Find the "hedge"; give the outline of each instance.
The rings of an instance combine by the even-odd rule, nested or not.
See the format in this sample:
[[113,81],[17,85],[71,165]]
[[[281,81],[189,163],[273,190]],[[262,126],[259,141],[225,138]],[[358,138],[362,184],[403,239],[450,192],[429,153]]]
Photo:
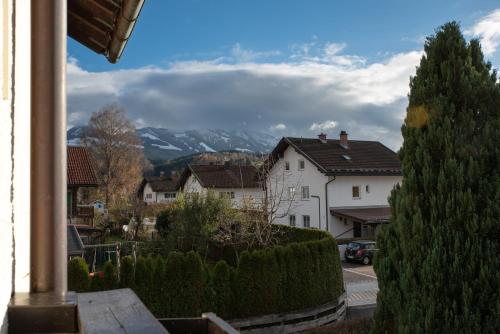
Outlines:
[[[138,257],[135,266],[131,257],[122,257],[120,269],[120,282],[117,281],[116,269],[110,262],[106,263],[104,276],[100,284],[91,284],[92,289],[100,286],[104,289],[119,287],[131,287],[157,318],[199,316],[202,312],[211,311],[227,319],[263,315],[304,309],[333,301],[343,293],[343,282],[339,256],[335,240],[325,232],[310,230],[284,229],[289,239],[302,241],[262,250],[243,252],[236,267],[230,266],[224,261],[220,261],[213,265],[204,264],[199,254],[193,251],[187,253],[171,252],[165,257]],[[304,241],[308,234],[310,241]]]

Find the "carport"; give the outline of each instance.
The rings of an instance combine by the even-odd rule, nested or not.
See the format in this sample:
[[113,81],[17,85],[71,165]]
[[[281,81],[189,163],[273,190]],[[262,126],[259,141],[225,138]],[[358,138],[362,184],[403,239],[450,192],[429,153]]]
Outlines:
[[373,237],[378,226],[389,222],[390,215],[391,211],[389,206],[377,206],[375,207],[352,207],[334,208],[330,208],[331,215],[343,219],[348,219],[353,221],[353,237]]

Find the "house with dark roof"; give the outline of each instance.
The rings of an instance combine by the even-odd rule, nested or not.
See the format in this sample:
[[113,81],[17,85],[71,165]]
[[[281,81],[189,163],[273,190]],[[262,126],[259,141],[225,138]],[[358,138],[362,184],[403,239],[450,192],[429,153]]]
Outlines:
[[341,131],[339,139],[329,139],[322,133],[316,138],[302,138],[286,137],[282,138],[270,155],[267,164],[266,190],[271,201],[275,201],[277,207],[273,222],[295,226],[316,228],[329,231],[333,236],[339,238],[366,237],[374,234],[377,225],[389,221],[390,211],[387,198],[394,186],[402,181],[400,162],[396,153],[377,141],[349,140],[347,132]]
[[160,176],[148,176],[144,177],[139,187],[138,194],[139,198],[142,198],[146,204],[157,203],[168,203],[176,200],[178,196],[179,190],[178,184],[178,180],[175,176],[167,177],[161,172]]
[[89,151],[84,147],[67,146],[67,212],[68,222],[72,224],[80,224],[91,225],[94,215],[94,207],[93,200],[98,186],[98,182],[94,168],[94,163]]
[[197,194],[204,195],[209,191],[213,191],[220,197],[228,198],[231,202],[233,207],[238,208],[242,208],[248,206],[256,207],[261,204],[263,196],[263,190],[262,183],[259,178],[259,172],[256,167],[248,165],[236,165],[226,162],[225,164],[199,165],[193,164],[187,166],[181,176],[179,185],[183,193],[188,194]]

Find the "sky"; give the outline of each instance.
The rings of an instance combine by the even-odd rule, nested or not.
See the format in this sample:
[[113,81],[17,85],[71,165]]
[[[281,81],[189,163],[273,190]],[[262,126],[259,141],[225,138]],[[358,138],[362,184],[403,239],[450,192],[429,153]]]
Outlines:
[[351,139],[378,140],[396,151],[402,143],[400,128],[405,115],[409,82],[422,55],[425,37],[433,34],[436,28],[451,20],[459,21],[467,39],[479,38],[485,54],[495,68],[500,68],[500,2],[496,0],[418,0],[359,0],[355,1],[319,0],[146,0],[138,21],[120,61],[112,65],[105,59],[68,37],[68,127],[86,124],[92,113],[111,103],[118,104],[126,109],[128,117],[139,127],[162,127],[174,130],[201,129],[247,130],[267,133],[279,138],[283,136],[314,137],[322,131],[337,139],[340,130],[347,130]]

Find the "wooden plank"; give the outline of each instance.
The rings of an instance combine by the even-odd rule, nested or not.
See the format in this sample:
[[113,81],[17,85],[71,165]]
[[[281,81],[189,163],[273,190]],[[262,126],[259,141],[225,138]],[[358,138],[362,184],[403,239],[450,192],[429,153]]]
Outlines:
[[128,289],[119,289],[115,290],[89,293],[81,293],[77,295],[79,326],[81,333],[130,333],[169,333],[142,303],[132,290]]

